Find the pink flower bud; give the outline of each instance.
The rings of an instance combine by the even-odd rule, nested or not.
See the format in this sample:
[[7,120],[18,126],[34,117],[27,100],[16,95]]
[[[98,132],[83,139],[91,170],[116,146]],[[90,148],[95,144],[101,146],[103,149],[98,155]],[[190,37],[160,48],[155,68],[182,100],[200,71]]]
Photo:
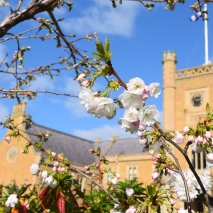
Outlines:
[[65,172],[65,168],[63,166],[61,169],[61,172]]
[[145,101],[148,99],[148,95],[145,93],[144,92],[141,96],[142,100]]
[[90,168],[88,166],[84,166],[84,169],[87,170]]
[[189,135],[188,140],[190,142],[194,142],[194,140],[195,140],[193,135]]
[[115,173],[116,176],[119,180],[121,177],[122,176],[118,173]]
[[207,159],[210,161],[213,161],[213,153],[208,153],[207,155]]
[[85,80],[86,76],[86,74],[85,73],[81,73],[77,78],[76,80],[80,82],[84,80]]
[[89,80],[83,80],[85,81],[81,82],[81,86],[84,87],[88,88],[87,87],[89,86],[90,82]]
[[145,85],[144,92],[147,93],[150,91],[149,86]]
[[141,123],[140,122],[138,130],[140,131],[144,131],[146,129],[146,125]]
[[91,155],[92,154],[94,150],[93,149],[89,149],[88,151]]
[[210,139],[212,136],[211,132],[210,131],[206,131],[206,135],[205,133],[206,138]]
[[188,125],[187,127],[186,125],[183,130],[184,133],[188,133],[189,129]]
[[61,172],[61,168],[60,167],[56,169],[58,170],[56,171]]
[[38,22],[41,22],[41,18],[36,18],[37,23]]
[[57,170],[57,167],[53,167],[52,170],[54,172],[58,171]]
[[202,143],[203,141],[203,137],[199,136],[195,139],[195,142],[197,145]]
[[157,154],[157,156],[156,156],[158,159],[161,158],[161,154]]
[[58,167],[59,166],[59,162],[55,162],[54,165],[54,167]]
[[160,174],[156,171],[152,173],[152,180],[154,181],[158,178]]
[[92,174],[92,177],[95,177],[96,175],[97,174]]
[[52,156],[55,157],[56,155],[56,153],[55,152],[51,152]]

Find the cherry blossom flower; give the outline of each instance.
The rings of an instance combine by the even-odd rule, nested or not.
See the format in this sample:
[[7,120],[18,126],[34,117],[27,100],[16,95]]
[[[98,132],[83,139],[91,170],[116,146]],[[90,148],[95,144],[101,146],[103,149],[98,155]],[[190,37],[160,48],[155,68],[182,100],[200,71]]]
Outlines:
[[140,95],[142,95],[143,92],[145,87],[145,84],[143,80],[137,77],[135,78],[134,78],[130,80],[129,81],[127,84],[128,91],[133,94]]
[[76,80],[80,82],[84,80],[86,78],[86,74],[85,73],[81,73],[77,78]]
[[34,175],[38,174],[39,170],[39,165],[37,164],[32,164],[30,167],[30,172]]
[[9,207],[13,207],[11,208],[15,207],[15,206],[18,202],[17,194],[11,194],[8,198],[5,204],[5,206]]
[[175,132],[175,141],[178,145],[179,144],[183,143],[184,139],[184,137],[180,132],[176,131]]
[[52,170],[54,172],[58,171],[57,170],[57,167],[53,167]]
[[8,145],[11,141],[11,137],[10,136],[6,136],[2,139],[5,140]]
[[126,211],[125,213],[135,213],[136,212],[136,208],[134,206],[130,206]]
[[126,90],[120,95],[119,95],[118,99],[123,105],[123,107],[127,109],[131,107],[137,108],[141,108],[143,105],[142,106],[142,101],[141,96],[130,93],[128,90]]
[[101,97],[99,98],[95,98],[93,102],[92,107],[87,111],[93,115],[99,117],[105,116],[109,119],[111,119],[115,117],[116,111],[119,107],[118,105],[114,103],[113,99],[109,98]]
[[138,128],[138,124],[135,122],[130,122],[124,118],[122,118],[118,120],[118,124],[121,125],[121,128],[125,128],[126,130],[124,131],[129,132],[132,134],[136,132],[137,132]]
[[[47,178],[48,174],[48,173],[45,169],[43,172],[42,170],[41,176],[43,180],[45,180]],[[43,181],[43,182],[44,182],[44,181]]]
[[55,188],[58,184],[59,183],[55,180],[54,180],[48,185],[52,188]]
[[89,87],[90,83],[90,81],[89,80],[85,80],[81,82],[81,86],[87,88]]
[[49,176],[43,181],[48,185],[50,185],[53,181],[53,176]]
[[122,176],[118,173],[115,173],[116,176],[119,180],[121,177]]
[[92,90],[89,89],[84,87],[81,87],[81,91],[79,95],[79,97],[82,101],[80,103],[85,106],[86,109],[88,110],[92,105],[94,99],[94,95],[92,91]]
[[185,126],[183,130],[184,133],[188,133],[189,131],[189,127],[187,126]]
[[126,188],[126,195],[129,197],[133,195],[134,193],[134,189],[130,188]]
[[160,95],[161,91],[159,88],[160,84],[158,83],[154,83],[156,82],[152,83],[149,85],[149,94],[151,98],[156,98]]
[[152,173],[152,180],[154,181],[158,178],[160,174],[156,171]]
[[51,152],[52,156],[55,157],[56,155],[56,153],[55,152]]
[[209,153],[208,152],[207,157],[208,160],[213,162],[213,153]]
[[195,140],[193,135],[189,135],[188,140],[190,142],[194,142],[194,140]]
[[206,134],[205,135],[207,139],[209,139],[213,136],[212,135],[210,131],[206,131]]
[[158,109],[157,111],[156,106],[152,105],[148,106],[146,106],[140,109],[139,114],[139,119],[142,124],[149,126],[153,125],[157,120],[159,116],[160,115]]
[[124,115],[124,119],[125,119],[130,122],[136,122],[138,120],[139,114],[138,110],[133,107],[131,107],[125,111]]
[[59,166],[59,162],[57,161],[55,162],[54,163],[54,167],[58,167]]

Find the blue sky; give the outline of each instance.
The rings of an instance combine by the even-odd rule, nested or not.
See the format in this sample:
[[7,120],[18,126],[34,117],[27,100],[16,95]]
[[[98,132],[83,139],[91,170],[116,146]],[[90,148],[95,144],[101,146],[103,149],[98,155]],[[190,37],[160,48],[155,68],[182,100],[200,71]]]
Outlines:
[[[183,69],[189,67],[198,66],[204,64],[204,24],[202,20],[195,22],[190,22],[189,17],[195,13],[190,8],[190,3],[178,4],[174,11],[164,11],[165,3],[157,4],[152,11],[147,11],[140,3],[136,2],[125,1],[115,9],[111,7],[111,2],[107,0],[74,0],[73,10],[68,14],[65,7],[55,11],[58,18],[66,18],[60,24],[63,30],[68,34],[74,33],[77,37],[81,37],[89,33],[97,32],[102,41],[108,36],[111,43],[111,50],[113,53],[112,62],[115,69],[125,82],[136,76],[142,78],[148,85],[153,82],[159,82],[162,89],[162,52],[169,50],[173,50],[177,52],[177,69]],[[127,133],[117,125],[117,120],[124,114],[122,109],[112,121],[105,118],[95,118],[87,114],[83,106],[81,106],[77,98],[60,97],[52,95],[39,94],[36,99],[27,103],[27,113],[31,114],[36,123],[85,138],[92,140],[99,137],[105,140],[109,140],[111,136],[119,135],[119,138],[136,137]],[[58,59],[58,57],[66,54],[60,49],[56,49],[55,44],[51,41],[43,42],[39,40],[34,41],[26,40],[22,40],[21,45],[31,45],[31,51],[26,54],[26,61],[24,70],[31,69]],[[74,70],[62,72],[60,76],[51,81],[49,77],[37,76],[37,81],[30,86],[30,89],[43,89],[78,95],[80,90],[78,84],[72,80],[74,76]],[[209,8],[209,57],[213,62],[213,52],[212,48],[213,42],[213,7],[210,3]],[[16,100],[1,100],[0,105],[0,120],[3,120],[8,113],[12,113],[12,107]],[[0,59],[8,52],[11,58],[17,44],[13,41],[8,43],[0,44]],[[0,87],[10,88],[14,86],[14,79],[6,75],[0,74]],[[95,50],[94,41],[85,41],[77,43],[77,46],[87,50],[89,54]],[[11,32],[18,32],[37,25],[36,21],[27,21],[16,27]],[[163,108],[162,95],[157,99],[152,99],[147,104],[155,104],[162,115]],[[104,89],[105,81],[99,81],[95,86],[96,89]],[[6,15],[9,10],[0,8],[0,21],[5,13]],[[41,14],[36,17],[41,17],[48,18],[47,14]],[[4,135],[4,130],[0,130],[0,137]],[[14,1],[8,1],[13,5]]]

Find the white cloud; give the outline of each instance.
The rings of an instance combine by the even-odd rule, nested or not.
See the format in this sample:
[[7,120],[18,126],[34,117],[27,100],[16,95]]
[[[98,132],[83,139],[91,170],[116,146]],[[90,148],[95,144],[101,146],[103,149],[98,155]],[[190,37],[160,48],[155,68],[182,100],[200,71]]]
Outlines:
[[9,112],[7,108],[1,104],[0,105],[0,121],[5,121],[6,120],[6,116],[9,115]]
[[111,1],[101,0],[93,0],[93,5],[81,12],[80,17],[72,18],[66,20],[61,23],[61,25],[63,28],[71,33],[83,34],[96,32],[123,36],[130,37],[134,32],[134,23],[138,13],[142,7],[138,2],[126,1],[121,5],[119,5],[116,9],[112,7]]
[[51,80],[49,76],[36,76],[36,80],[32,82],[30,87],[27,89],[34,90],[41,90],[52,89],[54,88],[54,84],[53,80]]
[[84,117],[91,116],[88,112],[87,114],[86,108],[81,104],[80,103],[80,99],[78,98],[73,98],[75,97],[67,99],[64,103],[66,108],[71,111],[72,114],[77,117]]
[[73,134],[78,136],[81,137],[86,138],[89,140],[95,141],[97,137],[102,139],[102,141],[109,140],[113,136],[119,136],[119,138],[132,138],[137,136],[135,135],[130,134],[132,133],[125,132],[125,130],[118,125],[111,126],[107,125],[102,125],[104,126],[96,128],[89,130],[74,130]]

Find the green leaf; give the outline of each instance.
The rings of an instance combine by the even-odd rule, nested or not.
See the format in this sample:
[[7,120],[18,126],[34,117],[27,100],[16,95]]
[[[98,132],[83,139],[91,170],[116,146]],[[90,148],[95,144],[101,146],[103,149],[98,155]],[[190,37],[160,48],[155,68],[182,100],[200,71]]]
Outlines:
[[31,186],[31,184],[26,185],[28,186],[22,187],[21,188],[18,193],[18,197],[25,193],[29,186]]
[[96,44],[96,48],[99,53],[103,56],[105,55],[105,51],[102,43],[101,42],[97,42]]
[[106,53],[109,52],[110,48],[110,44],[109,39],[110,38],[106,37],[105,42],[105,49]]
[[103,57],[98,53],[96,52],[93,52],[92,55],[97,58],[100,59]]
[[210,107],[209,103],[207,103],[206,108],[206,112],[207,114],[210,113],[211,110]]

